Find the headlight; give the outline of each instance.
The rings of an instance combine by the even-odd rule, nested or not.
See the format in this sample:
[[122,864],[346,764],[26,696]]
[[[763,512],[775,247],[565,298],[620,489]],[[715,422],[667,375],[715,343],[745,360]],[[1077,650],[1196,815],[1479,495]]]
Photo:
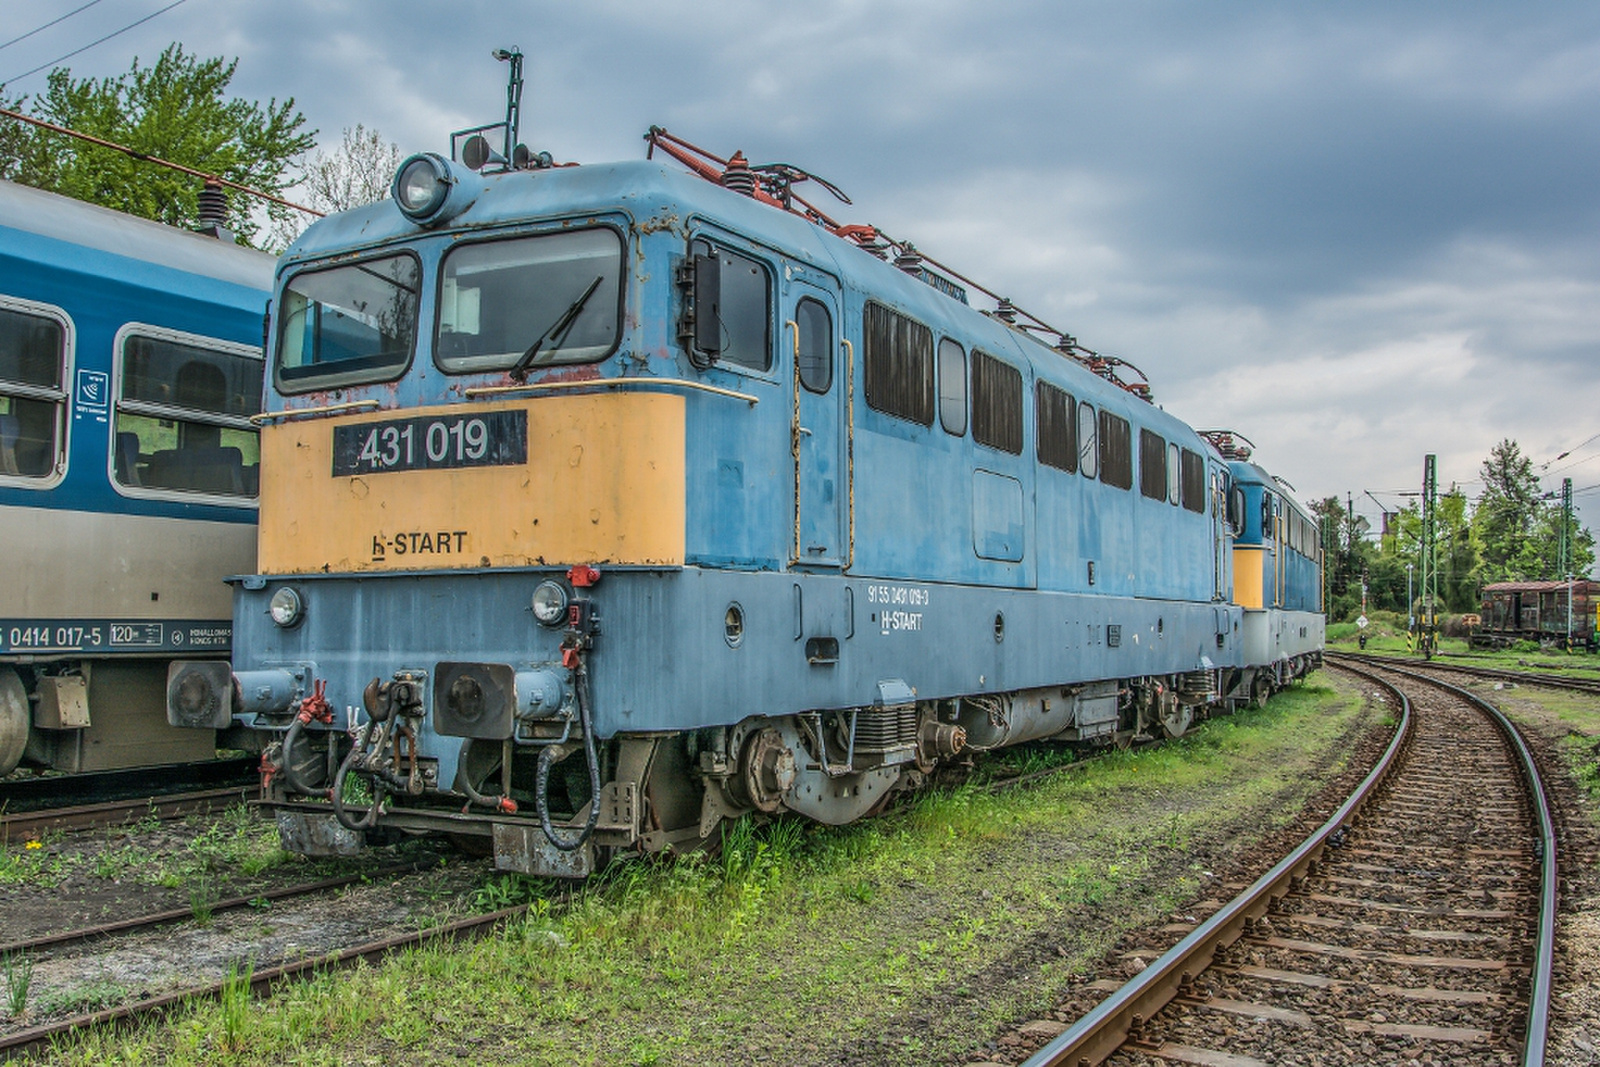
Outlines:
[[448,166],[442,158],[432,153],[423,153],[411,157],[397,170],[392,189],[392,195],[402,213],[415,222],[426,222],[443,207],[454,179]]
[[540,624],[550,627],[558,626],[566,620],[569,598],[565,585],[553,580],[545,580],[537,586],[532,597],[532,611],[535,618]]
[[300,622],[303,616],[303,603],[299,594],[292,587],[281,587],[270,597],[268,612],[274,623],[283,628],[293,627]]

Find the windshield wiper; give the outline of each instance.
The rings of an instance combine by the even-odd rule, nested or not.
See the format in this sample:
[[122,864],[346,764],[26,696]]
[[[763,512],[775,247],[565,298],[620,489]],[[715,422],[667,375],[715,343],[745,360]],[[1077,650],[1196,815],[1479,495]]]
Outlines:
[[544,330],[524,352],[510,370],[510,376],[519,381],[525,377],[528,369],[548,341],[554,341],[554,348],[559,348],[590,298],[604,279],[604,274],[595,278],[578,298],[548,327]]

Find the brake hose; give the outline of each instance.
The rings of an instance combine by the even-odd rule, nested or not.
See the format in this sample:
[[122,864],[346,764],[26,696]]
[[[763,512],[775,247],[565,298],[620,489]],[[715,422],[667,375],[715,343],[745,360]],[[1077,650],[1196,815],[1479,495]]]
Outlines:
[[600,802],[600,776],[588,698],[586,670],[580,661],[574,671],[577,697],[584,736],[585,755],[588,763],[591,789],[590,813],[585,824],[575,839],[567,839],[561,836],[551,822],[548,805],[548,778],[559,746],[550,746],[542,749],[538,758],[535,789],[536,806],[542,829],[550,842],[556,849],[566,852],[576,851],[589,839],[598,821]]

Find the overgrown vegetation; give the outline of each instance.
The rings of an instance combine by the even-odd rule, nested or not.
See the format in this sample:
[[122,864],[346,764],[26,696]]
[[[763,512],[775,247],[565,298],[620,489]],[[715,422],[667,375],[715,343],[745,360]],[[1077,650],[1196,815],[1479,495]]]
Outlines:
[[[791,819],[734,823],[718,856],[617,864],[559,903],[551,883],[497,876],[479,891],[479,907],[528,903],[527,913],[495,938],[408,952],[377,967],[326,975],[253,1004],[236,1061],[250,1063],[347,1059],[590,1063],[811,1062],[849,1058],[909,1064],[957,1058],[1001,1022],[1042,1010],[1072,974],[1089,969],[1121,931],[1163,915],[1202,887],[1215,849],[1289,821],[1315,784],[1317,768],[1344,758],[1339,741],[1355,723],[1371,721],[1357,698],[1316,682],[1276,697],[1268,707],[1211,722],[1182,740],[1158,748],[1110,753],[1034,784],[996,794],[971,782],[922,793],[884,816],[849,827],[825,828]],[[63,1054],[75,1063],[114,1059],[189,1064],[215,1058],[229,1029],[220,1004],[196,1004],[174,1023],[129,1035],[87,1034]]]

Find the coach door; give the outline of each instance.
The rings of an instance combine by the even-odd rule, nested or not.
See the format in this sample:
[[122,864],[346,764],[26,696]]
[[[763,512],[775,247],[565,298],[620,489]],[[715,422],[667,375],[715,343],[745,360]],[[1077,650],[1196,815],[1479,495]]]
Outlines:
[[792,264],[785,269],[785,338],[792,361],[793,413],[790,442],[794,460],[794,525],[791,549],[791,566],[837,568],[846,564],[849,487],[847,400],[849,389],[850,360],[842,358],[848,350],[841,342],[838,291],[832,280]]
[[1228,515],[1229,478],[1225,470],[1219,465],[1210,463],[1210,509],[1213,546],[1212,556],[1213,570],[1213,600],[1222,601],[1230,599],[1231,587],[1226,579],[1231,547],[1230,526]]

